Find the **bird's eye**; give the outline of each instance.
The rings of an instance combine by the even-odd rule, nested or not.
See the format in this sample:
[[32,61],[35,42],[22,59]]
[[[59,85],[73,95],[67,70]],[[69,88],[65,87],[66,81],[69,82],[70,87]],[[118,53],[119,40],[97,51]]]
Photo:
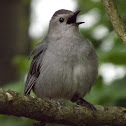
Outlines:
[[60,23],[64,22],[64,18],[60,17],[62,18],[59,18],[59,21]]

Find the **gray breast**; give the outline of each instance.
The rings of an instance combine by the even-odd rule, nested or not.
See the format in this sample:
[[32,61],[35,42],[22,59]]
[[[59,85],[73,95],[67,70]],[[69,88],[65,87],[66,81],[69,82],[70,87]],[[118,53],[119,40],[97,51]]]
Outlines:
[[[97,60],[95,52],[93,50],[89,44],[86,44],[84,48],[83,46],[85,45],[80,45],[74,46],[76,45],[71,43],[71,45],[67,45],[66,43],[66,46],[58,45],[57,44],[52,46],[50,45],[46,51],[44,56],[43,57],[42,66],[40,71],[41,73],[38,79],[34,88],[34,90],[37,96],[42,98],[44,97],[57,98],[61,98],[70,99],[76,93],[80,94],[82,97],[88,92],[93,84],[94,84],[97,77]],[[54,46],[58,46],[56,47],[54,47]]]

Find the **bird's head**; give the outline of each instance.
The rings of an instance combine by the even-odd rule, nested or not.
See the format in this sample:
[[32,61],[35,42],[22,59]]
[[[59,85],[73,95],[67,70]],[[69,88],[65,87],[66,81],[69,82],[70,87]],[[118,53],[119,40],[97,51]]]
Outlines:
[[53,15],[50,21],[49,29],[49,33],[50,31],[52,35],[53,33],[58,34],[66,34],[70,31],[78,30],[78,25],[82,24],[83,23],[85,22],[79,22],[75,21],[77,20],[77,15],[79,14],[80,10],[75,12],[75,13],[71,11],[62,9],[57,11],[53,14]]

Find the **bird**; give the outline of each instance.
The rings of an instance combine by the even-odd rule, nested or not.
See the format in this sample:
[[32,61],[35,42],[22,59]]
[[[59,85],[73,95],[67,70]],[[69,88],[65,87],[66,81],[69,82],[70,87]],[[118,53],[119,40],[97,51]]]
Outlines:
[[86,105],[91,107],[93,105],[91,104],[82,98],[90,91],[90,90],[93,85],[94,85],[97,78],[98,72],[98,59],[94,49],[87,39],[80,33],[79,29],[79,25],[85,23],[83,22],[77,22],[77,17],[80,12],[80,10],[79,10],[75,12],[69,11],[71,10],[60,9],[54,13],[50,21],[49,26],[48,32],[44,40],[42,41],[38,44],[36,46],[33,50],[30,55],[30,59],[32,56],[32,60],[30,68],[27,76],[24,93],[25,95],[29,95],[32,89],[34,93],[35,93],[37,97],[41,98],[60,99],[64,99],[69,100],[78,104]]

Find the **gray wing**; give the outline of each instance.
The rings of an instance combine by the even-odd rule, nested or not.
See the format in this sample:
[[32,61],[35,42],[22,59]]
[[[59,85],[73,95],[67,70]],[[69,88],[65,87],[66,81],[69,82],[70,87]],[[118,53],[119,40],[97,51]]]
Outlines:
[[[32,89],[36,82],[37,78],[38,78],[40,73],[41,63],[44,53],[47,48],[47,43],[43,42],[44,43],[39,43],[34,49],[31,53],[29,58],[31,58],[33,55],[33,59],[31,63],[30,69],[27,76],[25,87],[24,94],[26,95],[30,94],[31,89]],[[41,56],[41,60],[40,58]]]

